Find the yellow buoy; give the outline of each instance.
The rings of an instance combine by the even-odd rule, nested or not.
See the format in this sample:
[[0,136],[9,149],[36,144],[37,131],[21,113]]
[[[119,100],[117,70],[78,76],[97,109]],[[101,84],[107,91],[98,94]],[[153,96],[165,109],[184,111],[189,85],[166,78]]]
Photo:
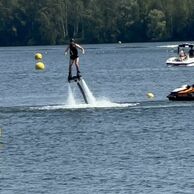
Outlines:
[[44,70],[45,68],[45,66],[43,62],[39,62],[35,64],[37,65],[34,67],[38,70]]
[[41,60],[42,58],[42,54],[40,53],[36,53],[35,56],[36,61],[37,60]]
[[147,94],[148,99],[149,98],[154,98],[155,97],[153,93],[149,92]]

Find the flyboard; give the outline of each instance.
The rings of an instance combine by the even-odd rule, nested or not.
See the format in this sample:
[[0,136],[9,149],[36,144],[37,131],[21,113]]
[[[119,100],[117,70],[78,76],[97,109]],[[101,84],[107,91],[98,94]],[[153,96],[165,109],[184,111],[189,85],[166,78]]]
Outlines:
[[84,90],[83,83],[83,78],[82,77],[74,76],[69,79],[69,83],[76,82],[78,87],[79,88],[84,100],[86,104],[89,104],[86,96],[86,91]]

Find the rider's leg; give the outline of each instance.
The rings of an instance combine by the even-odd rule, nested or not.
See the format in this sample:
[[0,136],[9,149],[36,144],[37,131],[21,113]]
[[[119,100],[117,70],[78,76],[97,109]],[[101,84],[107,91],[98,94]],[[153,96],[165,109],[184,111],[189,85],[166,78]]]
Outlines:
[[80,64],[79,66],[79,58],[76,58],[75,61],[76,68],[77,72],[77,76],[80,77],[81,76],[79,68]]
[[71,59],[70,58],[69,67],[69,71],[68,78],[68,82],[72,77],[72,66],[74,61]]

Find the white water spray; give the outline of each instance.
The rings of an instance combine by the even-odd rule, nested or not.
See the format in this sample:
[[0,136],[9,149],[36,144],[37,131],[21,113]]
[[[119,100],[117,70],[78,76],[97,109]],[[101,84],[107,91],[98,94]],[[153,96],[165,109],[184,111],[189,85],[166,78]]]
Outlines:
[[62,104],[63,105],[50,105],[38,107],[31,107],[31,109],[46,110],[50,110],[65,109],[90,108],[95,108],[93,107],[100,108],[123,108],[131,106],[136,106],[139,104],[137,103],[113,103],[107,99],[96,100],[92,93],[83,79],[80,81],[88,102],[88,104],[84,103],[85,104],[77,102],[74,96],[74,92],[72,89],[71,84],[68,84],[68,96],[67,100],[66,105]]
[[88,87],[85,81],[83,80],[85,79],[82,79],[82,83],[84,91],[85,91],[86,97],[88,101],[89,104],[95,104],[96,102],[96,100],[92,93]]
[[68,84],[68,93],[67,108],[81,108],[98,107],[127,107],[133,105],[128,103],[123,104],[117,103],[113,103],[107,99],[96,100],[96,99],[90,90],[83,78],[80,80],[80,84],[86,97],[88,104],[84,103],[85,104],[80,104],[77,102],[76,104],[76,98],[75,100],[74,92],[72,90],[71,84]]
[[[80,84],[82,88],[88,103],[88,105],[90,105],[95,106],[96,102],[96,100],[89,88],[84,80],[85,79],[81,79],[80,83],[78,84]],[[74,94],[72,90],[71,84],[68,84],[68,97],[67,102],[68,106],[71,105],[69,106],[73,106],[77,105],[76,100]]]
[[72,106],[77,104],[76,103],[73,93],[73,92],[71,88],[70,84],[68,84],[68,95],[67,104]]

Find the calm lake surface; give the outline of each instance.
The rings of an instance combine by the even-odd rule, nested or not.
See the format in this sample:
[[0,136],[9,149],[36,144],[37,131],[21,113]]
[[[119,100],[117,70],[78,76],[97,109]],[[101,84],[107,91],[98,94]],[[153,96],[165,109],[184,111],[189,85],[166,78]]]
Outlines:
[[[85,49],[85,55],[80,54],[81,71],[84,79],[97,102],[96,106],[85,105],[77,87],[73,82],[71,85],[76,103],[72,104],[68,102],[69,95],[67,75],[69,57],[64,55],[65,46],[13,47],[0,47],[0,54],[0,180],[0,194],[7,194],[99,194],[194,194],[194,102],[170,102],[166,97],[172,90],[182,85],[194,83],[194,67],[166,67],[165,60],[173,54],[169,46],[178,43],[139,43],[137,44],[127,44],[83,45]],[[35,70],[35,63],[34,54],[41,51],[46,68],[43,72]],[[151,91],[156,97],[151,99],[145,95]]]

